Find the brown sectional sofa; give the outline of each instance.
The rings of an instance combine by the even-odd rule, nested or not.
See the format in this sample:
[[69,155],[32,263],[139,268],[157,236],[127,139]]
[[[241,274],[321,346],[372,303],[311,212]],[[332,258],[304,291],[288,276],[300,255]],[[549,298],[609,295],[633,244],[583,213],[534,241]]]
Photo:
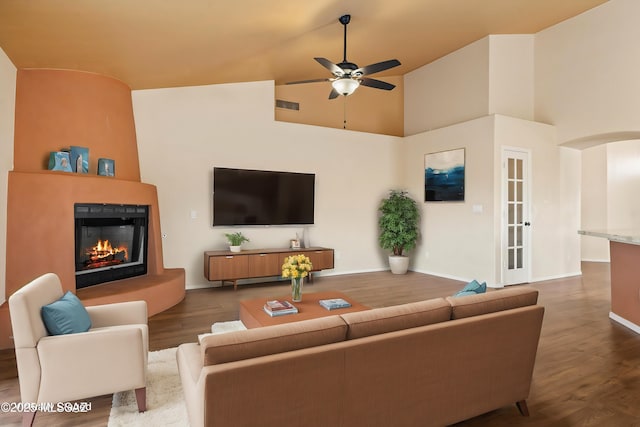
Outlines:
[[461,421],[516,402],[525,414],[544,311],[537,303],[538,291],[525,285],[471,296],[439,298],[425,301],[206,337],[201,344],[191,343],[179,346],[177,357],[191,427],[208,426],[441,426]]

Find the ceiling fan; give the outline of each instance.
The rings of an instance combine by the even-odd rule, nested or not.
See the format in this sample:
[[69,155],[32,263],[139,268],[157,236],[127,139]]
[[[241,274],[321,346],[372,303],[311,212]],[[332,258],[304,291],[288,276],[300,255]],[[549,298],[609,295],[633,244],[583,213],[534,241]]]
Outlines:
[[328,99],[335,99],[340,95],[347,96],[352,94],[360,85],[385,90],[391,90],[396,86],[380,80],[364,77],[379,72],[401,65],[397,59],[393,59],[373,64],[360,68],[354,63],[347,61],[346,55],[347,47],[347,26],[350,22],[351,16],[347,14],[340,17],[339,21],[344,27],[344,48],[343,61],[337,64],[333,63],[326,58],[316,57],[314,59],[333,74],[334,78],[316,79],[291,82],[285,84],[297,84],[330,81],[332,85],[332,89]]

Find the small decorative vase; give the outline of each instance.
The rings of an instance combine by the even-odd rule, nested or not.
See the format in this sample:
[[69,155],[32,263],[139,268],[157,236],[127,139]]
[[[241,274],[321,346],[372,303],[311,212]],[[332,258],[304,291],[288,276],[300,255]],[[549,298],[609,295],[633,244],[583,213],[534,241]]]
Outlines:
[[292,298],[293,302],[298,302],[302,301],[302,291],[304,278],[301,277],[297,278],[291,278]]

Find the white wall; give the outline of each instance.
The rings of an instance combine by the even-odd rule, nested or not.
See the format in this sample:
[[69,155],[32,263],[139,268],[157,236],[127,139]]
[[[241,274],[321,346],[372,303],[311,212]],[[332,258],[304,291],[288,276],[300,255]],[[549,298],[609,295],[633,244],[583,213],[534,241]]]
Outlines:
[[[537,281],[580,274],[580,241],[577,232],[579,221],[580,167],[580,151],[556,146],[555,130],[552,126],[500,115],[492,115],[404,138],[403,146],[403,177],[407,189],[421,204],[422,221],[420,242],[412,254],[412,270],[463,280],[478,279],[493,285],[501,284],[501,155],[503,147],[518,147],[531,150],[530,164],[533,179],[531,193],[531,241],[532,281]],[[465,148],[465,202],[424,202],[424,154],[457,148]]]
[[[421,233],[418,246],[410,254],[412,258],[411,269],[420,272],[464,280],[476,279],[495,284],[493,240],[493,199],[494,195],[493,184],[493,116],[487,116],[482,118],[406,137],[403,142],[403,166],[405,186],[411,195],[415,197],[421,207]],[[465,148],[465,202],[424,202],[424,158],[425,154],[460,148]],[[484,207],[481,214],[471,212],[474,204]]]
[[[229,228],[212,227],[212,170],[215,166],[316,173],[316,224],[309,229],[311,245],[331,247],[336,250],[335,269],[328,273],[346,273],[387,269],[387,262],[377,243],[377,208],[380,201],[400,181],[397,160],[401,139],[396,137],[279,122],[273,120],[274,82],[247,83],[136,91],[132,93],[138,143],[142,181],[157,185],[162,226],[165,267],[186,267],[188,288],[209,285],[203,276],[203,251],[225,249],[227,244],[223,235]],[[289,239],[302,232],[302,227],[248,227],[239,229],[252,241],[243,245],[247,248],[287,247]],[[192,210],[198,217],[191,219]]]
[[404,127],[405,135],[411,135],[488,115],[489,79],[489,38],[486,37],[431,63],[406,74],[404,78],[405,85],[404,102]]
[[533,121],[534,113],[534,35],[491,35],[489,39],[489,97],[488,114],[499,114]]
[[13,169],[13,151],[14,129],[15,105],[16,77],[17,72],[16,68],[3,51],[0,48],[0,254],[0,304],[5,301],[6,244],[7,202],[8,172]]
[[499,114],[532,120],[534,108],[534,35],[491,35],[475,42],[440,59],[417,69],[405,75],[405,135],[411,135],[493,114]]
[[[581,152],[582,158],[582,181],[581,204],[581,222],[580,229],[591,230],[606,230],[608,226],[607,212],[609,204],[608,198],[607,161],[607,145],[603,144],[586,149]],[[581,236],[581,249],[582,259],[586,261],[609,262],[609,249],[608,240],[602,238],[587,236]]]
[[600,134],[640,131],[638,116],[640,109],[640,30],[637,19],[640,14],[640,2],[636,0],[611,0],[606,3],[536,34],[535,61],[535,121],[553,124],[557,127],[559,143]]
[[[529,163],[532,179],[530,192],[531,200],[530,232],[531,236],[531,281],[538,281],[580,274],[580,237],[577,233],[580,222],[580,158],[580,151],[574,149],[557,146],[555,127],[535,122],[497,115],[495,129],[496,154],[501,153],[503,147],[517,147],[530,150],[531,154]],[[501,172],[496,166],[495,186],[500,190]],[[501,204],[501,196],[497,193],[496,202],[496,212]],[[500,217],[496,215],[496,229],[500,231]]]
[[640,182],[640,141],[622,141],[607,144],[607,228],[612,230],[619,229],[640,229]]

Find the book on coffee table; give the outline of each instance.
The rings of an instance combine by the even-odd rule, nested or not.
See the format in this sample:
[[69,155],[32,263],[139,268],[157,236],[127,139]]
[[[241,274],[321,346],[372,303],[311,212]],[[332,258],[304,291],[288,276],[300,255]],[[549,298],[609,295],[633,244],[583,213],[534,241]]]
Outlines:
[[271,317],[298,313],[298,309],[294,305],[287,301],[272,300],[266,302],[263,308],[266,313]]
[[351,307],[351,304],[347,301],[341,298],[335,298],[333,299],[327,299],[319,300],[319,304],[323,307],[328,310],[332,310],[342,308],[346,308]]

